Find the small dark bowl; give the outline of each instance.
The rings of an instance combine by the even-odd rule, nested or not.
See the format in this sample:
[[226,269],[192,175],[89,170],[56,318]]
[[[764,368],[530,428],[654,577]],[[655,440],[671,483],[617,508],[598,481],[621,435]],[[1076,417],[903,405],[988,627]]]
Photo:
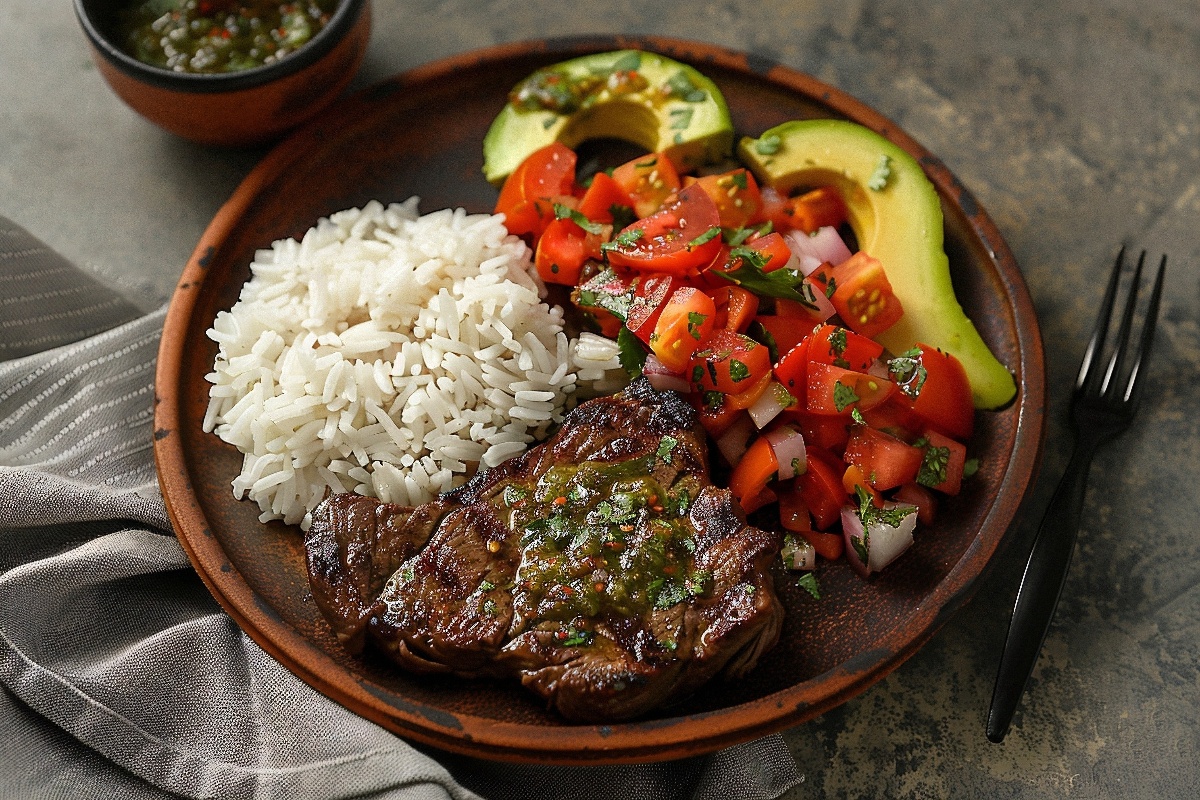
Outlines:
[[342,92],[357,71],[368,45],[371,22],[371,0],[342,0],[327,26],[294,53],[271,64],[241,71],[215,74],[180,73],[147,64],[124,52],[112,39],[112,21],[116,9],[135,0],[74,0],[76,14],[91,46],[92,57],[109,86],[130,107],[165,130],[192,141],[208,145],[239,146],[263,143],[277,138],[319,112]]

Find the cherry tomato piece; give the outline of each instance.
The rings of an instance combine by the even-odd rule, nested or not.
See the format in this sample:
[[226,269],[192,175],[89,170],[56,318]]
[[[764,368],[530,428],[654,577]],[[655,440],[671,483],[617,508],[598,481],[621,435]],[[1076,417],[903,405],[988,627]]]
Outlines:
[[929,425],[961,442],[969,439],[974,429],[974,407],[968,379],[961,363],[952,355],[919,343],[915,349],[889,361],[893,381],[912,402],[912,411]]
[[624,191],[630,197],[635,214],[639,219],[647,217],[658,211],[669,197],[681,188],[681,181],[677,169],[668,157],[661,153],[653,153],[633,159],[618,167],[611,173],[611,177]]
[[667,368],[677,373],[683,373],[688,366],[693,354],[712,333],[716,311],[712,298],[694,287],[683,286],[674,291],[663,307],[649,341],[650,347]]
[[892,489],[917,479],[925,452],[890,435],[863,425],[856,425],[851,428],[844,456],[846,462],[859,468],[867,483],[874,489],[882,491]]
[[758,185],[753,175],[745,169],[739,168],[726,173],[703,176],[692,181],[702,187],[714,202],[719,214],[721,227],[728,229],[736,229],[745,227],[758,218],[762,208],[762,199]]
[[746,503],[758,499],[778,471],[778,462],[768,440],[764,436],[754,440],[741,459],[733,468],[729,482],[730,491],[748,513],[754,509],[746,508]]
[[608,262],[614,266],[649,272],[658,272],[682,276],[698,274],[700,268],[709,265],[722,246],[716,208],[705,192],[696,185],[683,189],[659,211],[630,225],[614,237],[607,252]]
[[763,377],[771,375],[771,363],[768,348],[747,336],[725,329],[719,329],[714,331],[702,348],[692,355],[690,379],[702,391],[717,391],[727,395],[737,395],[757,385]]
[[532,234],[536,239],[555,218],[553,203],[573,196],[576,164],[576,154],[561,143],[555,142],[532,153],[507,178],[501,189],[494,211],[505,214],[505,225],[509,232],[518,235]]
[[860,251],[832,269],[832,276],[835,287],[830,299],[839,316],[850,329],[868,337],[874,337],[890,328],[903,314],[902,304],[895,295],[879,261]]

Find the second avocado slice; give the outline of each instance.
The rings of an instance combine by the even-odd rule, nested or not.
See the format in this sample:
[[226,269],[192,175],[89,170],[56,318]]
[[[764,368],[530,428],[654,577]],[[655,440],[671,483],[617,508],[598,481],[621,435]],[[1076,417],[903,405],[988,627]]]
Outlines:
[[484,173],[488,181],[498,186],[531,153],[558,140],[572,150],[585,140],[606,137],[622,139],[644,147],[648,152],[663,152],[683,171],[731,156],[734,134],[728,108],[720,91],[711,80],[692,67],[657,54],[634,50],[624,50],[593,54],[565,61],[535,72],[513,88],[509,99],[484,138]]
[[976,408],[991,409],[1003,406],[1016,395],[1015,377],[992,353],[955,297],[943,242],[943,216],[937,192],[915,159],[901,148],[863,125],[840,120],[821,119],[786,122],[755,138],[742,138],[738,155],[760,180],[785,194],[793,188],[832,185],[838,189],[848,208],[850,225],[861,249],[880,261],[904,310],[902,319],[876,338],[895,355],[919,342],[956,355],[967,371]]

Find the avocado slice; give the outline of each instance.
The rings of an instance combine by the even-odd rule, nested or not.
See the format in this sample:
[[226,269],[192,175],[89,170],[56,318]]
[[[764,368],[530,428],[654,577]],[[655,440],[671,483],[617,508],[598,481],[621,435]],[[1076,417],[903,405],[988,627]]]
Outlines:
[[797,187],[836,186],[846,202],[850,225],[861,249],[880,261],[905,312],[901,320],[876,338],[895,355],[920,342],[956,355],[966,370],[976,408],[993,409],[1007,404],[1016,394],[1015,378],[987,347],[955,296],[943,243],[943,214],[936,189],[913,156],[875,132],[854,122],[826,119],[787,122],[764,132],[759,138],[743,137],[738,154],[759,180],[784,194]]
[[538,70],[513,88],[509,101],[490,126],[483,143],[485,178],[497,187],[531,153],[558,140],[572,149],[587,139],[610,137],[632,142],[651,152],[663,152],[683,171],[730,157],[734,143],[733,127],[726,102],[716,85],[694,68],[657,54],[632,49],[585,55]]

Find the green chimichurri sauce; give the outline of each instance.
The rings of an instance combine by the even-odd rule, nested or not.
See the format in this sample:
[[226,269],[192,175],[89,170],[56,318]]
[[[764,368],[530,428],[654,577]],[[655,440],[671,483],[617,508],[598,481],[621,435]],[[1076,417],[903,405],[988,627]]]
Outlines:
[[[652,476],[653,455],[613,464],[594,462],[553,467],[533,486],[509,485],[497,498],[507,511],[510,527],[521,539],[523,558],[515,576],[514,613],[531,625],[547,620],[567,624],[606,616],[639,618],[654,608],[666,608],[710,589],[711,576],[692,570],[693,530],[687,522],[688,511],[699,487],[686,477],[668,492]],[[570,627],[579,644],[589,641],[588,630]]]
[[117,32],[127,53],[146,63],[179,72],[196,73],[218,73],[239,71],[270,64],[290,54],[313,38],[329,22],[340,0],[301,0],[297,2],[280,2],[276,0],[144,0],[132,3],[117,17]]

